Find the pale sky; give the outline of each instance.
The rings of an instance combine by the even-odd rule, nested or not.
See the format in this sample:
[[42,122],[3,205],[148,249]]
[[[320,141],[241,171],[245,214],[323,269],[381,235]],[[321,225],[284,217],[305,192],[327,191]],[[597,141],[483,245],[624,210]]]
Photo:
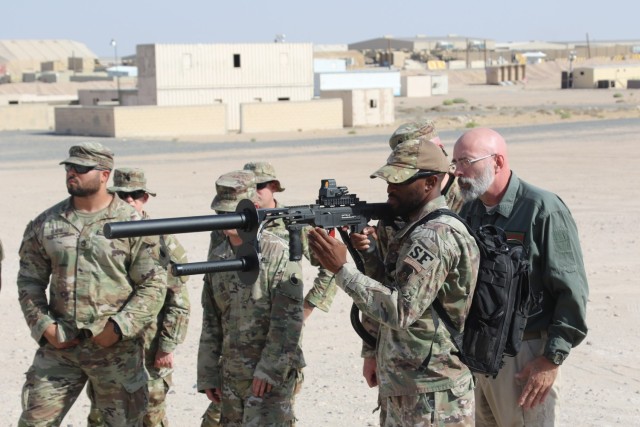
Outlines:
[[383,36],[412,37],[419,34],[437,37],[449,34],[492,39],[498,42],[535,40],[552,41],[585,41],[587,32],[591,41],[640,39],[640,0],[532,0],[528,1],[468,0],[387,0],[321,0],[317,1],[295,0],[155,0],[3,0],[0,9],[0,39],[69,39],[84,42],[97,56],[108,57],[114,54],[111,39],[117,40],[118,56],[134,54],[136,44],[165,43],[273,42],[276,34],[286,34],[286,42],[310,42],[316,44],[346,44]]

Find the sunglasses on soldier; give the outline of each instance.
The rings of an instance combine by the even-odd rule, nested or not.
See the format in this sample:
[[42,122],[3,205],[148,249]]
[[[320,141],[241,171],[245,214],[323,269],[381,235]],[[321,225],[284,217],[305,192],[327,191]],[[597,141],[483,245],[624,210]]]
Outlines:
[[118,195],[120,199],[125,200],[129,197],[130,197],[134,200],[138,200],[143,198],[146,193],[144,190],[137,190],[130,192],[118,191],[117,194]]
[[94,166],[85,166],[69,163],[65,163],[65,172],[69,172],[73,169],[76,173],[81,175],[90,172],[91,170],[98,169]]

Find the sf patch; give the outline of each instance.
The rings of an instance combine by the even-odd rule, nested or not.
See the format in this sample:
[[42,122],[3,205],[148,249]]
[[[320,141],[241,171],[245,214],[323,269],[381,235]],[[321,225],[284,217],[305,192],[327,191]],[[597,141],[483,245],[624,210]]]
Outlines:
[[433,264],[434,264],[435,256],[423,246],[420,244],[414,244],[410,249],[407,255],[408,255],[404,260],[404,262],[410,265],[417,272],[430,269]]

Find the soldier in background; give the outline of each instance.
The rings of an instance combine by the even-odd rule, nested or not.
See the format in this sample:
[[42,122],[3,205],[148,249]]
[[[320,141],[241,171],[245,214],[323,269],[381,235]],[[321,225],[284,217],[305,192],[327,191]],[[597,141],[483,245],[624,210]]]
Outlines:
[[[288,426],[294,423],[293,399],[297,373],[305,365],[300,343],[303,320],[303,287],[300,263],[289,261],[288,243],[266,230],[259,241],[262,257],[258,279],[252,286],[241,283],[236,272],[206,274],[202,293],[203,321],[198,354],[198,372],[197,389],[221,407],[220,425]],[[237,203],[245,198],[258,202],[254,174],[249,171],[235,171],[221,176],[216,182],[216,195],[211,207],[218,213],[235,212]],[[242,242],[235,230],[224,230],[225,240],[213,247],[208,258],[213,261],[232,259]]]
[[[312,227],[305,227],[301,232],[303,254],[313,266],[319,267],[313,286],[305,296],[304,305],[304,318],[307,319],[316,307],[325,312],[329,310],[337,291],[333,274],[320,266],[309,249],[307,234]],[[285,190],[276,176],[275,168],[269,162],[251,162],[244,165],[243,169],[251,171],[256,175],[256,186],[259,197],[259,208],[281,208],[286,207],[277,201],[274,196],[276,192],[281,192]],[[265,229],[289,242],[289,233],[282,219],[278,219],[267,223]]]
[[[151,378],[148,384],[149,404],[143,422],[144,427],[168,426],[168,420],[166,416],[166,396],[172,384],[172,376],[174,360],[173,353],[178,344],[182,343],[186,336],[190,311],[190,303],[186,284],[188,276],[176,277],[171,274],[170,264],[188,262],[184,248],[173,235],[160,236],[160,257],[162,264],[167,270],[167,291],[164,304],[156,320],[144,332],[145,364]],[[143,169],[131,168],[119,168],[114,171],[114,185],[107,191],[117,194],[119,198],[131,205],[144,219],[150,219],[149,214],[143,209],[150,196],[157,196],[147,188],[147,182]],[[89,382],[87,390],[92,406],[87,425],[96,427],[104,425],[104,421],[96,407],[93,388]]]
[[49,208],[27,225],[19,252],[20,264],[17,281],[19,301],[32,336],[39,345],[32,365],[27,372],[22,394],[23,411],[18,426],[59,425],[89,379],[92,383],[97,408],[108,426],[140,426],[146,409],[148,376],[144,367],[143,345],[139,337],[146,328],[153,324],[165,298],[166,288],[166,272],[159,260],[159,239],[155,237],[133,238],[108,240],[102,231],[107,222],[138,220],[142,217],[130,206],[107,191],[107,184],[113,165],[113,153],[99,143],[84,143],[70,147],[68,158],[62,162],[66,171],[66,185],[71,197]]
[[[405,123],[396,129],[388,141],[392,151],[399,143],[410,140],[427,140],[433,143],[442,149],[446,157],[448,157],[437,131],[434,122],[428,119],[424,119],[413,122]],[[454,174],[450,172],[444,177],[440,194],[444,195],[448,208],[458,213],[464,201],[460,193],[459,186]]]
[[[312,265],[318,267],[318,273],[311,288],[306,295],[304,301],[304,321],[308,318],[316,307],[324,312],[328,312],[335,296],[337,291],[333,274],[321,267],[313,256],[309,248],[307,235],[311,227],[305,227],[301,232],[302,252]],[[249,162],[244,165],[243,169],[255,173],[257,193],[259,197],[258,202],[259,208],[280,208],[285,207],[275,199],[274,194],[285,190],[276,176],[275,168],[269,162]],[[219,427],[220,409],[213,401],[204,416],[201,427]],[[280,237],[289,242],[289,233],[282,219],[278,219],[268,223],[264,229]],[[224,235],[218,231],[213,231],[211,234],[210,251],[224,240]],[[301,390],[304,379],[302,369],[297,376],[296,394]]]

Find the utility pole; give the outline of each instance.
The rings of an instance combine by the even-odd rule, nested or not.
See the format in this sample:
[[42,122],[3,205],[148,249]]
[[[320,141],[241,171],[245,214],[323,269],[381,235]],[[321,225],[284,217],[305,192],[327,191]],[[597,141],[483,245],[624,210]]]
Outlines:
[[118,66],[118,64],[117,43],[115,39],[111,39],[111,45],[114,49],[114,66],[116,75],[117,89],[117,100],[119,106],[121,103],[120,76]]

